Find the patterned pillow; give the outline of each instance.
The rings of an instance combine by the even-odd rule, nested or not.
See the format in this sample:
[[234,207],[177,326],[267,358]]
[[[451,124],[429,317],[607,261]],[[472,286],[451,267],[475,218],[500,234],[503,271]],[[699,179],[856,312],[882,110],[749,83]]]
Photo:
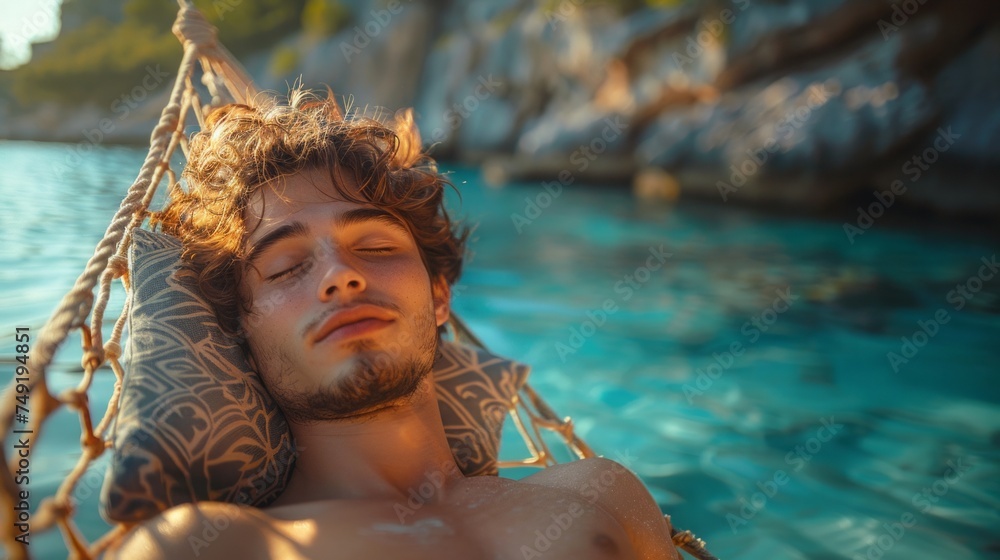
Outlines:
[[[141,521],[181,503],[207,500],[264,506],[281,494],[291,474],[295,454],[292,438],[283,415],[246,359],[236,341],[222,332],[211,310],[197,290],[194,272],[180,259],[181,244],[172,236],[136,229],[130,256],[131,303],[125,375],[113,437],[114,453],[102,491],[102,508],[107,519],[123,522]],[[495,475],[501,428],[510,404],[529,374],[528,366],[450,342],[442,343],[434,372],[445,433],[461,470],[467,475]]]

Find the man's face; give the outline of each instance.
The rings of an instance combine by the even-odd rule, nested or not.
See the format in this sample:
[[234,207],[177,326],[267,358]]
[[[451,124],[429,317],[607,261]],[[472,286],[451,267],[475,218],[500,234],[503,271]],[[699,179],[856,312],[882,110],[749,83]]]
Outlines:
[[328,172],[316,170],[287,176],[277,185],[278,196],[269,187],[261,189],[244,214],[249,228],[260,222],[245,241],[251,260],[239,287],[242,297],[252,296],[253,309],[241,322],[256,366],[263,380],[289,419],[299,423],[344,418],[375,411],[412,394],[433,365],[437,341],[437,329],[449,316],[449,289],[444,281],[432,284],[415,243],[405,226],[387,213],[372,206],[349,203],[338,197]]

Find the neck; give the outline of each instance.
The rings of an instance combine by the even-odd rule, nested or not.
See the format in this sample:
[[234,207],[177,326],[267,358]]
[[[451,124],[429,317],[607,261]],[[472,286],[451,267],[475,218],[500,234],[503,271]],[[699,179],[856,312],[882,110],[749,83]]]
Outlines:
[[424,379],[415,394],[405,400],[363,418],[313,424],[291,424],[298,454],[293,475],[288,488],[276,505],[331,499],[371,498],[404,499],[423,486],[425,493],[428,481],[435,489],[428,501],[436,501],[442,498],[448,483],[463,477],[456,463],[446,440],[437,402],[433,377],[429,374]]

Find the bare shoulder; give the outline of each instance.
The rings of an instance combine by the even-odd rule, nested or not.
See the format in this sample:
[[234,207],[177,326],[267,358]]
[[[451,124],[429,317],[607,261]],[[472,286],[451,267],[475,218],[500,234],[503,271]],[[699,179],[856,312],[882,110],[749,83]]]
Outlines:
[[[642,483],[632,472],[618,462],[602,457],[594,457],[553,465],[523,479],[524,481],[546,486],[563,487],[579,490],[581,494],[587,494],[595,491],[599,492],[601,487],[613,486],[616,482],[630,484],[634,482]],[[581,482],[589,482],[593,488],[587,489],[580,485]],[[604,483],[600,482],[603,477]]]
[[648,498],[649,494],[641,480],[630,470],[616,461],[600,457],[595,457],[554,465],[522,480],[524,482],[573,491],[581,495],[592,503],[608,506],[620,501],[630,501],[638,497]]
[[575,492],[583,497],[590,503],[608,512],[622,525],[642,560],[672,560],[681,557],[673,546],[671,536],[672,528],[642,481],[630,470],[616,461],[603,458],[590,458],[552,466],[521,480],[526,483]]
[[209,560],[242,552],[251,557],[253,553],[262,549],[265,544],[259,540],[260,531],[253,530],[254,526],[265,522],[261,515],[253,509],[231,504],[215,502],[203,502],[196,504],[185,504],[171,508],[156,517],[135,526],[102,557],[107,560],[129,560],[133,558],[141,558],[154,560],[196,557]]

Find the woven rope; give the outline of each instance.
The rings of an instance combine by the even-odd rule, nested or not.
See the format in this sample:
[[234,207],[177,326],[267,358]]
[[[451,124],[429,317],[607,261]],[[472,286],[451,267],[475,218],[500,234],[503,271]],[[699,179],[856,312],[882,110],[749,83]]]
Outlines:
[[[31,420],[28,427],[37,443],[46,419],[63,405],[78,412],[81,424],[81,457],[52,497],[45,498],[32,516],[31,530],[37,534],[58,525],[69,550],[69,559],[94,559],[129,529],[121,523],[93,543],[87,543],[72,520],[76,508],[70,495],[89,466],[111,446],[106,433],[117,413],[124,372],[120,362],[121,337],[130,302],[114,323],[108,342],[103,342],[103,323],[113,281],[120,278],[127,287],[127,253],[134,229],[141,226],[148,214],[148,207],[165,174],[173,186],[177,176],[168,163],[179,145],[186,155],[187,142],[182,129],[192,111],[201,126],[205,108],[233,101],[246,104],[258,91],[237,60],[216,39],[216,29],[186,0],[178,0],[179,13],[172,29],[183,45],[183,55],[168,103],[151,135],[149,154],[84,270],[40,331],[30,356],[28,385],[31,397]],[[571,421],[560,417],[526,384],[510,413],[532,456],[521,461],[501,462],[501,466],[549,466],[556,462],[538,428],[555,431],[578,457],[591,457],[596,454],[574,433]],[[82,332],[84,376],[78,385],[55,397],[48,391],[46,373],[55,353],[73,328]],[[0,446],[0,459],[7,463],[10,477],[0,477],[0,522],[3,528],[2,541],[11,560],[29,560],[29,548],[18,541],[12,512],[20,489],[13,479],[17,466],[16,458],[7,459],[5,447]],[[96,371],[104,364],[109,364],[117,379],[104,417],[94,426],[89,407],[88,391]],[[11,435],[16,409],[16,383],[9,384],[0,401],[0,433]],[[689,531],[674,531],[673,542],[700,560],[714,560]],[[203,104],[192,84],[192,77],[199,62],[212,102]],[[485,347],[453,313],[452,326],[459,340]],[[520,415],[528,416],[527,426]]]

